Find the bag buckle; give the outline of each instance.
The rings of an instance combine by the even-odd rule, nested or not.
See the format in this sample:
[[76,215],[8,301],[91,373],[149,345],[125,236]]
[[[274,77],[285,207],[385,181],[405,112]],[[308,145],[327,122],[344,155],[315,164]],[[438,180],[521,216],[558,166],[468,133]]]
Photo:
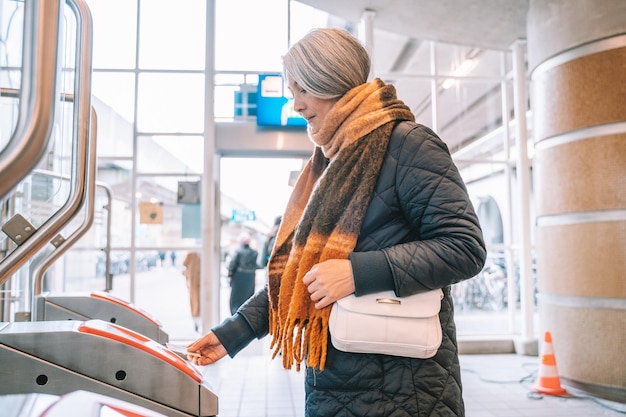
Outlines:
[[394,304],[400,305],[401,304],[401,300],[389,298],[377,298],[376,301],[377,303]]

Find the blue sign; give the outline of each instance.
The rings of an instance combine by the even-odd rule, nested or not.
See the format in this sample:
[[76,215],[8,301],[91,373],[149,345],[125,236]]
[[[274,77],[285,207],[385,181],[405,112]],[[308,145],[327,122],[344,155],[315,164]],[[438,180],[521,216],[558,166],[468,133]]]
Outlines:
[[288,94],[283,78],[280,74],[260,74],[257,89],[257,125],[264,126],[304,126],[308,125],[305,119],[295,112],[294,107],[293,98]]
[[229,220],[239,223],[246,221],[252,221],[256,220],[256,216],[255,211],[251,211],[245,210],[247,211],[241,211],[234,209],[233,209],[231,213],[231,219]]

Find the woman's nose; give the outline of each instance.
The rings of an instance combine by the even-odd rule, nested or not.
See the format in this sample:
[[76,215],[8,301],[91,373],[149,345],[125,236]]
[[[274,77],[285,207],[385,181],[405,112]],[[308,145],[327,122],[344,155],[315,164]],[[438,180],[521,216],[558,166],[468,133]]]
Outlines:
[[294,96],[293,104],[294,106],[294,111],[298,113],[301,113],[304,109],[305,107],[303,101],[295,95]]

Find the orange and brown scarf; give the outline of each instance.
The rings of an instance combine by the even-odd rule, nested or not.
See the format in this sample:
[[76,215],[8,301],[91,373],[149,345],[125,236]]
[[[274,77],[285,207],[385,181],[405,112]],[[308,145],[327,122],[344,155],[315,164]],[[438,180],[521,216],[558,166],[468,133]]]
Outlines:
[[297,371],[306,354],[307,365],[323,370],[325,366],[330,308],[316,309],[302,280],[303,276],[316,264],[329,259],[346,259],[355,246],[365,212],[369,204],[387,148],[392,129],[397,121],[415,119],[410,109],[396,97],[395,88],[376,79],[349,90],[330,110],[321,129],[310,137],[316,145],[313,155],[307,163],[297,181],[287,206],[278,232],[274,249],[268,265],[269,283],[269,319],[274,357],[281,351],[284,368],[289,369],[295,361]]

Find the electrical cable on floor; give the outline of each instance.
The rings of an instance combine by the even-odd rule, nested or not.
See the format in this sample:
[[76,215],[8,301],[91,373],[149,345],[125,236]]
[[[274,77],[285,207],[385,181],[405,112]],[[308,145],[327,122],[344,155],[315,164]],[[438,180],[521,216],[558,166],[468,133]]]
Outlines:
[[[461,372],[471,373],[477,376],[479,380],[486,383],[503,384],[521,384],[528,390],[527,395],[527,399],[540,400],[544,398],[544,395],[533,390],[527,385],[533,383],[537,374],[537,370],[533,371],[519,379],[515,380],[495,380],[482,377],[480,373],[474,370],[462,367]],[[591,396],[581,395],[576,395],[566,394],[568,395],[555,396],[565,399],[574,399],[589,400],[608,410],[622,414],[626,414],[626,405],[624,409],[620,409],[607,405],[601,400]],[[533,364],[522,364],[522,368],[526,365],[535,365]]]
[[462,368],[461,372],[466,372],[475,374],[478,377],[480,381],[488,383],[501,384],[518,384],[523,382],[530,377],[534,377],[532,376],[537,373],[535,371],[528,375],[520,379],[514,380],[493,380],[487,379],[481,376],[478,372],[471,369],[463,368]]

